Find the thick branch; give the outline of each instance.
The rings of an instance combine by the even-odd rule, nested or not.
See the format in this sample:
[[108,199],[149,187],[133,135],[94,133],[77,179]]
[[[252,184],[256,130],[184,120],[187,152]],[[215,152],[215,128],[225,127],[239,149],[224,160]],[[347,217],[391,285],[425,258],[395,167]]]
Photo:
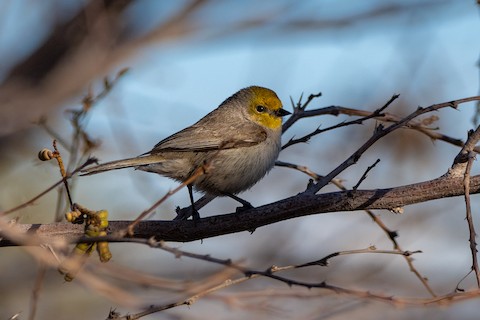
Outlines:
[[[154,237],[160,240],[180,242],[188,242],[237,232],[254,230],[259,227],[285,220],[308,215],[342,211],[353,211],[369,209],[390,209],[441,198],[459,196],[464,194],[463,177],[458,177],[447,174],[439,178],[415,184],[386,189],[346,191],[327,193],[318,195],[305,193],[246,211],[203,218],[196,222],[176,220],[170,221],[141,221],[135,229],[135,234],[134,238],[120,238],[110,237],[108,241],[127,242],[135,242],[135,238],[148,238]],[[61,238],[68,241],[74,242],[83,236],[83,226],[66,223],[55,223],[51,224],[22,224],[16,225],[23,231],[41,236],[48,242]],[[111,221],[109,233],[113,233],[127,228],[131,221]],[[470,193],[475,194],[480,192],[480,175],[470,177]],[[15,245],[6,239],[0,239],[0,246],[8,246]]]

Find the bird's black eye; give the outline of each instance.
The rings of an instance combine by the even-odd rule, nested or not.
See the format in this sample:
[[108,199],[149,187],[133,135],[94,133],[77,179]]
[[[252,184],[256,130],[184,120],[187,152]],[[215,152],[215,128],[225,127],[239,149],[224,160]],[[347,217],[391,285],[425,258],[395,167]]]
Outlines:
[[256,105],[256,111],[260,113],[262,113],[266,111],[266,107],[262,105],[258,105],[257,107]]

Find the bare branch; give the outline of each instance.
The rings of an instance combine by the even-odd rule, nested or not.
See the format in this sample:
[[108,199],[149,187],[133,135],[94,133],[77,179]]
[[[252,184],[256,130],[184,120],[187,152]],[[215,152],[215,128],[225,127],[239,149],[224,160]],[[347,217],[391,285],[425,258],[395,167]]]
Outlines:
[[[382,230],[388,237],[393,244],[394,249],[400,251],[404,251],[400,246],[396,239],[399,233],[388,228],[384,223],[378,216],[374,214],[372,210],[366,209],[365,212]],[[404,255],[404,257],[408,265],[410,270],[420,281],[426,289],[433,297],[437,297],[433,290],[428,283],[427,279],[423,277],[413,264],[413,260],[410,256]],[[310,176],[315,180],[319,180],[322,176],[312,171],[308,167],[277,161],[276,165],[295,169],[300,171]],[[347,189],[339,179],[334,179],[330,182],[341,190],[346,191]]]
[[[403,252],[387,250],[378,250],[374,247],[370,247],[365,249],[352,250],[336,252],[328,255],[318,260],[300,265],[293,265],[280,267],[276,266],[270,266],[266,271],[253,270],[234,263],[229,259],[220,259],[212,257],[209,255],[201,255],[185,251],[167,246],[163,241],[157,242],[150,240],[146,240],[151,246],[159,248],[171,253],[177,258],[184,257],[189,257],[194,259],[201,260],[218,264],[235,269],[243,273],[245,276],[232,280],[228,280],[199,292],[183,300],[171,303],[150,306],[141,312],[122,317],[118,316],[111,319],[138,319],[144,316],[162,311],[183,305],[190,305],[194,303],[199,299],[218,290],[261,276],[277,280],[292,285],[306,286],[309,288],[314,287],[317,285],[297,281],[274,275],[275,274],[283,271],[311,266],[326,266],[329,259],[344,255],[368,253],[385,254],[391,254],[409,256],[421,251],[410,252],[410,251]],[[349,289],[342,289],[338,287],[331,286],[324,288],[332,290],[336,292],[340,289],[349,291]],[[372,294],[373,297],[377,296]]]
[[474,158],[474,153],[472,152],[467,164],[464,177],[465,194],[466,214],[466,219],[468,224],[469,230],[469,238],[470,248],[472,256],[472,269],[476,275],[477,285],[480,289],[480,269],[479,271],[477,252],[478,254],[476,239],[476,234],[471,210],[470,193],[469,189],[470,185],[470,173]]
[[[349,108],[340,106],[331,106],[310,110],[305,110],[304,106],[299,102],[297,106],[294,104],[294,113],[287,120],[284,124],[283,131],[284,132],[295,122],[302,118],[315,117],[325,115],[340,116],[338,115],[357,116],[362,117],[373,116],[375,120],[383,122],[394,123],[401,121],[402,117],[386,112],[376,116],[375,117],[374,112],[365,110]],[[439,119],[435,116],[430,116],[432,117],[418,121],[411,120],[406,128],[422,133],[434,141],[439,140],[456,146],[463,147],[465,143],[460,139],[454,138],[436,131],[436,128],[430,128],[425,126]],[[313,136],[333,129],[333,126],[322,130],[317,129],[313,132],[301,138],[293,139],[287,143],[288,145],[307,141]],[[339,124],[334,128],[355,124],[359,124],[352,120],[352,123],[345,124],[345,121]],[[480,147],[474,147],[475,152],[480,153]],[[282,149],[287,147],[285,144]]]
[[477,285],[480,289],[480,270],[478,265],[476,235],[471,209],[470,196],[470,185],[471,179],[470,174],[474,158],[475,160],[475,153],[473,149],[480,139],[480,126],[478,126],[475,131],[471,130],[468,134],[468,139],[464,146],[457,156],[455,157],[454,162],[450,171],[453,174],[459,175],[461,171],[464,171],[463,176],[465,204],[466,204],[466,218],[469,230],[469,240],[472,259],[472,269],[474,272],[476,277]]
[[380,161],[380,159],[377,159],[375,162],[375,163],[368,167],[355,186],[352,188],[354,191],[357,190],[361,183],[367,178],[368,172],[370,172]]
[[[344,170],[357,162],[363,154],[368,149],[381,138],[401,127],[408,125],[410,121],[420,115],[447,107],[457,108],[459,104],[479,100],[480,96],[474,96],[476,97],[471,97],[438,104],[435,104],[425,108],[419,107],[417,110],[401,120],[385,128],[383,125],[378,126],[375,131],[373,136],[368,140],[356,151],[341,164],[319,181],[308,188],[305,192],[308,193],[316,193],[327,184],[335,177]],[[386,105],[378,110],[381,111],[388,106],[394,97],[390,101],[385,104]]]
[[[303,216],[330,212],[351,211],[370,209],[388,209],[438,199],[463,195],[464,191],[463,178],[447,174],[439,178],[420,183],[385,189],[334,192],[319,195],[304,193],[266,205],[231,214],[226,214],[202,218],[195,222],[178,220],[168,221],[141,221],[135,229],[135,237],[144,239],[154,237],[159,240],[183,242],[194,241],[231,233],[253,230],[262,226],[285,220]],[[54,223],[52,224],[17,224],[16,226],[27,232],[36,234],[43,237],[46,243],[61,238],[71,242],[105,241],[134,242],[135,238],[83,238],[83,227],[67,223]],[[131,221],[109,221],[109,232],[112,233],[127,228]],[[470,177],[470,194],[480,193],[480,175]],[[0,240],[0,246],[10,246],[15,244],[7,239]],[[0,230],[0,235],[4,232]]]
[[[318,128],[313,132],[302,137],[297,139],[290,139],[286,144],[282,146],[282,150],[295,144],[305,142],[309,140],[314,136],[324,132],[355,124],[362,124],[363,122],[372,118],[378,117],[383,115],[382,112],[395,100],[400,96],[398,95],[393,95],[385,105],[371,113],[361,118],[350,121],[340,123],[336,125],[331,126],[325,129]],[[301,107],[297,113],[297,116],[294,115],[290,118],[294,117],[295,121],[303,117],[301,115],[304,106]],[[308,99],[307,103],[311,102]],[[290,120],[288,118],[287,122]]]

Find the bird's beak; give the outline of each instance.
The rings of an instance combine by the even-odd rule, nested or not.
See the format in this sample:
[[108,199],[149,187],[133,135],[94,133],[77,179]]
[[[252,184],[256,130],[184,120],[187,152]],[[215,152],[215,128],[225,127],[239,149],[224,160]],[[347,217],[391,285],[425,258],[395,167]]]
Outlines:
[[281,108],[275,111],[275,115],[281,117],[291,114],[292,113],[282,108]]

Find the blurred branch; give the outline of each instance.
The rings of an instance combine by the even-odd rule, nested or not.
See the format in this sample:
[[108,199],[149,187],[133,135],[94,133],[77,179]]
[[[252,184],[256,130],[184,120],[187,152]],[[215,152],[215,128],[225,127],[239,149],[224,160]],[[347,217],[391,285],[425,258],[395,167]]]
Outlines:
[[47,269],[46,265],[43,263],[39,263],[37,274],[37,275],[34,286],[32,290],[32,294],[30,304],[30,309],[29,320],[31,320],[35,319],[36,312],[37,310],[40,292],[44,281]]
[[29,200],[13,208],[4,211],[0,211],[0,217],[11,213],[26,207],[34,204],[36,200],[37,200],[61,184],[66,182],[67,180],[87,166],[98,161],[97,160],[96,158],[90,158],[85,161],[85,163],[80,166],[72,172],[67,174],[66,175],[62,180],[60,180],[36,196]]
[[[382,254],[389,254],[409,256],[422,252],[420,251],[411,252],[407,251],[403,252],[386,250],[378,250],[374,247],[363,249],[334,252],[318,260],[299,265],[280,266],[272,266],[263,271],[249,269],[233,262],[229,259],[223,259],[215,258],[209,255],[201,255],[170,247],[162,241],[158,242],[147,240],[151,246],[164,250],[173,254],[176,258],[185,257],[209,262],[226,266],[241,272],[245,275],[234,279],[229,279],[213,286],[207,288],[185,299],[171,303],[150,306],[145,310],[138,313],[122,316],[116,313],[115,317],[110,315],[108,319],[126,319],[131,320],[138,319],[147,315],[155,313],[183,305],[191,305],[201,298],[212,293],[220,290],[261,276],[284,282],[290,285],[294,284],[311,288],[308,284],[299,282],[275,275],[277,273],[289,270],[313,266],[327,266],[330,259],[344,255],[371,253]],[[329,289],[337,292],[337,289],[347,290],[332,286],[326,286],[325,289]],[[370,293],[369,297],[380,297]],[[312,283],[312,288],[316,285]]]
[[[0,219],[0,229],[2,235],[15,240],[15,242],[23,245],[23,250],[27,252],[31,257],[40,263],[51,268],[56,268],[59,262],[58,258],[53,249],[62,251],[67,248],[68,244],[61,239],[49,245],[37,246],[43,241],[35,234],[29,234],[18,232],[18,229],[13,222],[7,222],[3,219]],[[94,274],[93,272],[82,269],[85,271],[78,274],[76,279],[92,291],[106,296],[110,299],[116,301],[129,304],[130,306],[139,305],[137,297],[119,287],[109,283],[105,279]],[[64,260],[64,264],[68,259],[68,266],[77,263],[70,258]],[[47,248],[50,250],[45,250]]]
[[83,42],[91,36],[92,26],[104,20],[108,20],[108,27],[110,31],[118,30],[123,18],[122,14],[133,1],[131,0],[103,0],[99,1],[88,1],[84,8],[69,20],[59,24],[54,27],[49,36],[38,49],[33,52],[25,59],[11,69],[4,82],[22,81],[28,81],[30,84],[35,85],[44,80],[59,64],[63,63],[65,58]]
[[143,311],[122,316],[118,313],[114,314],[110,313],[108,319],[139,319],[145,316],[184,305],[192,305],[199,299],[225,288],[229,287],[260,277],[265,277],[282,282],[290,286],[296,286],[305,287],[309,289],[317,288],[331,291],[337,294],[343,294],[363,299],[380,301],[399,306],[410,305],[444,304],[450,302],[478,297],[480,290],[474,290],[467,292],[458,292],[428,299],[416,298],[409,298],[393,297],[389,295],[377,294],[368,291],[356,290],[332,285],[324,281],[317,283],[313,283],[295,280],[277,275],[278,273],[289,270],[313,266],[326,266],[331,258],[343,255],[371,253],[403,255],[408,257],[421,251],[400,251],[378,250],[374,247],[370,247],[365,249],[342,251],[332,253],[318,260],[299,265],[279,266],[272,266],[264,270],[253,270],[234,263],[229,259],[221,259],[213,257],[209,255],[201,255],[185,251],[167,246],[163,241],[157,242],[151,240],[146,240],[151,246],[160,248],[173,254],[176,258],[187,257],[222,265],[238,270],[244,274],[243,276],[227,280],[204,289],[184,299],[174,302],[155,305],[151,305]]
[[[207,0],[194,0],[185,2],[178,10],[163,20],[158,21],[155,27],[137,36],[133,24],[126,24],[125,15],[135,1],[129,0],[90,0],[72,17],[55,25],[43,43],[21,62],[11,68],[5,79],[0,86],[0,136],[25,128],[48,112],[53,110],[78,93],[96,78],[112,71],[111,69],[153,43],[166,43],[173,40],[179,41],[196,36],[205,41],[233,36],[248,30],[265,28],[268,24],[277,21],[274,33],[284,36],[285,30],[319,30],[371,19],[377,17],[389,16],[400,12],[421,9],[427,10],[438,5],[438,0],[419,5],[395,5],[383,6],[360,14],[336,19],[332,21],[326,21],[322,18],[302,18],[291,16],[292,8],[299,7],[296,2],[279,5],[275,13],[271,12],[267,15],[243,16],[220,28],[215,19],[197,19],[198,12],[208,15],[214,6],[207,6],[212,2]],[[19,112],[25,114],[25,117],[18,117]]]
[[[70,97],[79,93],[86,85],[99,76],[110,72],[112,68],[122,61],[132,56],[141,49],[155,42],[167,41],[199,33],[203,29],[191,27],[191,17],[208,1],[200,0],[190,1],[168,19],[145,34],[138,37],[124,36],[134,33],[126,29],[124,13],[134,1],[130,0],[103,0],[101,1],[90,1],[71,19],[56,26],[41,46],[23,61],[13,67],[0,86],[0,136],[28,126],[46,113],[56,108]],[[26,117],[18,117],[18,113],[24,113]]]

